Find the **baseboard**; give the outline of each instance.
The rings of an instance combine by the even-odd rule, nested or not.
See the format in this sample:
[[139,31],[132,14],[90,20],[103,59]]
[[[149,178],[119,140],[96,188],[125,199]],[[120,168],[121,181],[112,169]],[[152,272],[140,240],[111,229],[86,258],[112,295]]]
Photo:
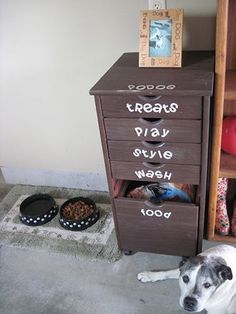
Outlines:
[[77,188],[93,190],[102,191],[108,191],[107,180],[105,174],[99,173],[89,173],[58,171],[37,169],[33,169],[13,167],[4,167],[0,167],[0,181],[11,184],[25,184],[29,185],[50,186],[70,188]]

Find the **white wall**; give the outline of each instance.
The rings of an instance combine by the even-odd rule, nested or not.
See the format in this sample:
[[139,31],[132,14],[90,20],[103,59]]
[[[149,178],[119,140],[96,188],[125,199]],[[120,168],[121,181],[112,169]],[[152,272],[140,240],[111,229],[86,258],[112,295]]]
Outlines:
[[[87,92],[124,51],[138,51],[139,10],[147,9],[148,0],[129,1],[125,0],[92,0],[88,1],[74,0],[0,0],[0,166],[6,181],[37,184],[48,184],[48,177],[45,173],[69,175],[67,184],[60,179],[60,185],[70,185],[70,175],[89,174],[90,178],[95,174],[105,181],[105,172],[95,109],[93,99]],[[189,50],[198,49],[214,49],[216,0],[168,0],[168,8],[183,7],[185,11],[184,48]],[[38,175],[37,183],[32,178]],[[56,178],[51,184],[57,185]],[[71,185],[80,186],[79,182]]]

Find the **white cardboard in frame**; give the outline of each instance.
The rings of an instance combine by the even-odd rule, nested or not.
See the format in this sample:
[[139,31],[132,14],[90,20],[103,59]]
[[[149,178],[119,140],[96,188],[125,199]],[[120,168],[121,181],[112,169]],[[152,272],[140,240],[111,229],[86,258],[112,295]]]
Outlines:
[[139,67],[182,67],[182,48],[183,26],[183,9],[169,9],[167,10],[151,10],[141,11],[140,29],[139,46]]

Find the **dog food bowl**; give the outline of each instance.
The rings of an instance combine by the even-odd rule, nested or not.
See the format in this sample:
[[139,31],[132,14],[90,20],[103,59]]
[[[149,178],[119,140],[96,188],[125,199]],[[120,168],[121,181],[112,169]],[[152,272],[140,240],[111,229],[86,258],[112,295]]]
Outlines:
[[26,225],[33,226],[37,226],[45,224],[52,220],[57,214],[58,212],[58,206],[57,206],[55,201],[50,195],[46,194],[35,194],[30,196],[23,201],[20,206],[20,213],[19,217],[22,223]]
[[76,197],[71,199],[70,199],[63,203],[60,209],[60,217],[59,222],[62,227],[68,230],[75,231],[79,231],[84,230],[93,225],[99,218],[99,212],[94,201],[88,198],[80,197]]

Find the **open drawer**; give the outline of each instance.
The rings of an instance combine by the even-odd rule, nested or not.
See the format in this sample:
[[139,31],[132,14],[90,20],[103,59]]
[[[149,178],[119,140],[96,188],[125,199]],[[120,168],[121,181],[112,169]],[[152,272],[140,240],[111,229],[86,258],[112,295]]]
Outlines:
[[157,205],[147,201],[134,199],[130,198],[120,197],[114,199],[114,203],[115,207],[119,233],[120,245],[121,249],[125,250],[149,252],[183,256],[192,256],[196,255],[197,249],[198,214],[198,208],[195,204],[189,203],[165,202]]

